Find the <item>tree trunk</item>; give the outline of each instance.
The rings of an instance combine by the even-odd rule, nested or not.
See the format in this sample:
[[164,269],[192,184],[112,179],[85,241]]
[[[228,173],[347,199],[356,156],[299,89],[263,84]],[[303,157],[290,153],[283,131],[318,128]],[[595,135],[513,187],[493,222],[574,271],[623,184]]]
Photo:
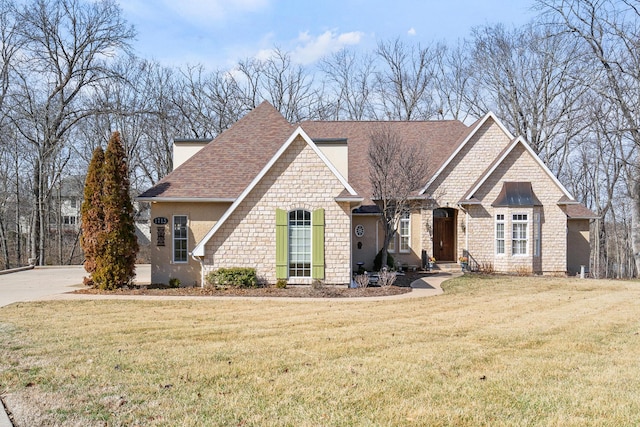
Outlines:
[[[630,271],[628,276],[634,277],[636,272],[640,272],[640,173],[636,169],[634,176],[631,192],[632,206],[631,231],[631,237],[635,271]],[[640,166],[640,158],[638,161],[638,166]]]
[[8,242],[5,230],[4,222],[0,220],[0,246],[2,250],[4,261],[4,269],[10,269],[10,264],[8,246]]

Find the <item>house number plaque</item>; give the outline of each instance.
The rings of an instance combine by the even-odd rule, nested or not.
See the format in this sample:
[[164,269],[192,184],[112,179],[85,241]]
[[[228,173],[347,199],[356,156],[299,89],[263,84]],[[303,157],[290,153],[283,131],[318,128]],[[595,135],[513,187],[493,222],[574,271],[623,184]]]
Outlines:
[[160,247],[161,246],[165,246],[165,227],[163,226],[158,226],[156,227],[157,233],[157,241],[156,246]]

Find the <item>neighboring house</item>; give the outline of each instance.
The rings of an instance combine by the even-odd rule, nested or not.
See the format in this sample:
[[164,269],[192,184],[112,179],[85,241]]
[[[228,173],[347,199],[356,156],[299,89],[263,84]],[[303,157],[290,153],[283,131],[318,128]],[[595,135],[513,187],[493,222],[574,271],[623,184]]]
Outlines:
[[347,121],[307,121],[293,126],[266,101],[212,141],[137,199],[151,203],[152,231],[152,282],[165,283],[174,276],[184,284],[201,284],[207,273],[221,267],[255,267],[260,278],[272,283],[281,278],[299,284],[318,279],[330,284],[347,284],[361,262],[369,271],[382,244],[382,229],[379,224],[379,211],[372,197],[367,158],[370,135],[381,125],[387,126],[405,141],[427,144],[432,171],[421,190],[414,195],[418,205],[400,221],[398,233],[390,249],[397,263],[420,266],[432,255],[440,262],[457,262],[460,256],[468,256],[472,267],[485,266],[499,272],[525,272],[539,274],[574,274],[590,262],[589,223],[595,214],[576,201],[521,137],[514,138],[491,112],[469,127],[458,121],[361,122]]
[[53,230],[59,227],[64,231],[78,231],[80,227],[80,211],[83,198],[84,180],[84,176],[77,175],[73,175],[61,179],[59,184],[54,191],[54,202],[57,206],[57,218],[50,220],[50,229]]
[[[60,183],[55,189],[54,193],[55,217],[51,218],[49,227],[51,232],[59,228],[64,232],[79,232],[81,225],[81,208],[84,197],[84,193],[85,175],[73,175],[61,179]],[[149,225],[150,207],[148,203],[142,203],[134,200],[133,205],[137,240],[142,247],[150,244],[150,229]]]

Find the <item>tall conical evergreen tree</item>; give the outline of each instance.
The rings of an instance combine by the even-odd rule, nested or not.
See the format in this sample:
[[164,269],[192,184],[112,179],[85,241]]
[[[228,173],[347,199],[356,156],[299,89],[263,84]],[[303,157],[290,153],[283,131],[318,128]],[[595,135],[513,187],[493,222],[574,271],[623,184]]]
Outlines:
[[96,269],[92,276],[95,283],[101,289],[114,289],[129,284],[135,275],[135,261],[138,247],[133,216],[133,208],[129,192],[130,188],[126,160],[126,155],[118,132],[114,132],[111,137],[105,153],[105,160],[103,170],[103,197],[102,201],[104,208],[104,232],[98,240],[101,253],[96,263]]
[[91,274],[96,270],[96,259],[99,255],[99,250],[98,246],[99,234],[103,232],[104,224],[104,211],[102,201],[103,191],[102,187],[103,181],[104,151],[100,146],[94,150],[87,174],[84,189],[84,199],[81,208],[81,219],[82,231],[80,243],[84,253],[85,259],[84,266],[86,271]]

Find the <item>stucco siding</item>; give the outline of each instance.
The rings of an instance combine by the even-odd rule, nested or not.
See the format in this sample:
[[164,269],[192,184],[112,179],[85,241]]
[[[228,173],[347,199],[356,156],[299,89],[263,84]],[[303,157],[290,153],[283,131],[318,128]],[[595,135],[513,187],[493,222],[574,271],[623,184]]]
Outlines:
[[[334,200],[344,189],[341,183],[307,143],[302,138],[298,137],[242,202],[209,241],[205,247],[205,270],[209,271],[222,267],[255,267],[260,278],[272,284],[276,281],[275,270],[275,219],[276,209],[292,210],[297,209],[305,209],[311,211],[321,208],[325,209],[325,283],[344,284],[349,283],[351,275],[350,245],[351,227],[350,203],[338,203]],[[310,279],[290,278],[288,283],[310,283]]]
[[[352,270],[357,271],[359,262],[364,263],[363,268],[368,271],[373,271],[373,267],[374,259],[376,255],[383,238],[382,229],[379,225],[379,217],[370,215],[354,215],[352,227],[353,251],[353,261]],[[364,228],[364,235],[361,237],[355,237],[355,227],[361,224]]]
[[568,223],[567,239],[568,243],[567,258],[567,270],[570,275],[574,275],[580,272],[581,266],[585,266],[585,269],[589,270],[590,256],[590,225],[588,219],[570,219]]
[[[175,215],[185,215],[188,219],[187,229],[188,233],[188,251],[190,252],[195,246],[215,224],[229,207],[231,203],[178,203],[158,202],[151,205],[151,218],[164,217],[170,221],[165,225],[160,225],[151,224],[151,277],[152,283],[168,283],[170,278],[178,278],[183,286],[199,284],[200,280],[200,264],[189,257],[187,263],[173,263],[173,237],[172,220]],[[158,246],[158,227],[164,228],[164,246]]]

